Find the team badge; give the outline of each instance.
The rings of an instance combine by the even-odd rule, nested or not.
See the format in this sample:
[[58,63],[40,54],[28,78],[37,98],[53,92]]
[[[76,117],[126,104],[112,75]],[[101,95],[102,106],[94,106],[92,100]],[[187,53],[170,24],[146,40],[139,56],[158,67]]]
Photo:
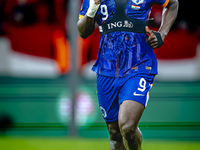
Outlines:
[[144,0],[132,0],[132,2],[133,2],[137,5],[144,3]]
[[107,116],[106,110],[101,106],[100,105],[100,109],[103,117],[106,118]]

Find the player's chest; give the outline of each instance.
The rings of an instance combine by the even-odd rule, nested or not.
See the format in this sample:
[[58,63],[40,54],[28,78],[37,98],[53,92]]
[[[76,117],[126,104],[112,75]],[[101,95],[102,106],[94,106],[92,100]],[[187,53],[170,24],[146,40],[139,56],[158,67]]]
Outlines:
[[[126,8],[126,13],[137,13],[137,12],[139,13],[143,11],[144,10],[149,9],[147,8],[151,7],[152,0],[125,0],[123,1],[127,1]],[[109,11],[112,15],[113,11],[114,13],[116,9],[116,5],[115,0],[102,0],[101,3],[100,10],[101,12],[105,12],[105,8],[107,11],[109,15]],[[118,7],[120,7],[119,5]]]

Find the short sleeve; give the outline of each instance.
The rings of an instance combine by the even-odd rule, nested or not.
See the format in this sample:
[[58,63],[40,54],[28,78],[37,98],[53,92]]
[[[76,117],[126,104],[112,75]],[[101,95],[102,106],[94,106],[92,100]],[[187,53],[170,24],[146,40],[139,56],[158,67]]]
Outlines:
[[154,0],[155,4],[165,7],[168,5],[169,1],[170,0]]
[[83,5],[82,3],[81,9],[79,13],[79,20],[83,18],[87,12],[87,11],[89,7],[89,0],[83,0]]

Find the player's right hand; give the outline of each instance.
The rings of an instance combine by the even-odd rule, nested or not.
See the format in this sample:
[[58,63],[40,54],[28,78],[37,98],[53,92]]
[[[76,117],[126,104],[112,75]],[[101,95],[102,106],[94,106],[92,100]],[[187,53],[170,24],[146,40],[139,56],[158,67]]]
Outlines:
[[93,18],[94,18],[97,11],[100,5],[101,1],[102,0],[90,0],[90,2],[88,10],[86,14],[88,17]]

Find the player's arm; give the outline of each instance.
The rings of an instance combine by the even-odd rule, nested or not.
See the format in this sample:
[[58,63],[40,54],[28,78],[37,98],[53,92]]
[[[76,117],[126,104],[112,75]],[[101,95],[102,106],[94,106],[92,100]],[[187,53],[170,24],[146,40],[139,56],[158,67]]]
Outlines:
[[178,0],[169,0],[168,6],[163,9],[162,17],[162,21],[159,31],[161,35],[163,42],[166,37],[168,33],[176,18],[178,13]]
[[94,32],[95,26],[95,19],[93,18],[91,18],[86,15],[84,17],[77,22],[77,26],[79,34],[83,39],[85,39]]
[[[162,46],[163,42],[167,35],[177,16],[178,12],[178,0],[169,0],[169,2],[167,6],[163,9],[162,18],[161,26],[160,27],[157,35],[153,33],[155,33],[156,32],[152,32],[152,31],[148,29],[148,27],[146,28],[146,32],[149,33],[148,42],[150,46],[151,47],[155,49],[156,48],[160,48],[158,47]],[[160,40],[159,38],[160,36]]]
[[95,15],[98,9],[101,2],[101,0],[90,0],[90,2],[88,10],[85,16],[77,22],[77,26],[78,30],[80,36],[85,39],[86,38],[94,32],[95,28]]

